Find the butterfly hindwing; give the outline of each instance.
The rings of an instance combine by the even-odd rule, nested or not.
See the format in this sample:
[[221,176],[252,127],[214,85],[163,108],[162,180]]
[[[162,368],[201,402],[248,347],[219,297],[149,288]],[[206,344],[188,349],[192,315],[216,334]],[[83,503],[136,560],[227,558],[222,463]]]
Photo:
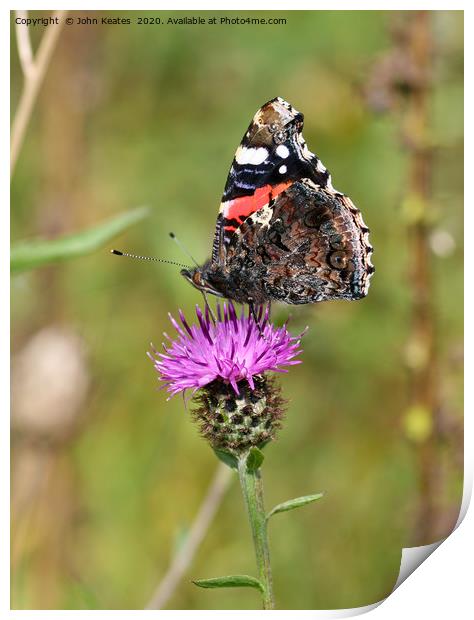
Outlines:
[[359,211],[345,195],[315,185],[309,178],[295,182],[264,209],[248,218],[233,236],[228,248],[228,260],[245,268],[262,282],[262,287],[267,297],[293,304],[299,304],[334,299],[359,299],[367,293],[369,277],[373,269],[370,263],[370,247],[367,236],[368,231],[363,222]]

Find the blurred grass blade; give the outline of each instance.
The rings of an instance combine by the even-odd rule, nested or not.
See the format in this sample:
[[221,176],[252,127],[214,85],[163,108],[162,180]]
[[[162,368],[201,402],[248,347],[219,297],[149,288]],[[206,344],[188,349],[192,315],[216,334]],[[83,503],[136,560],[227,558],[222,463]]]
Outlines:
[[319,493],[317,494],[303,496],[281,503],[276,506],[269,512],[267,516],[267,520],[275,514],[295,509],[305,505],[313,502],[323,497],[324,493]]
[[213,588],[236,587],[250,587],[255,588],[263,592],[264,590],[262,583],[256,578],[246,575],[231,575],[220,577],[207,579],[193,580],[193,583],[198,586],[204,588]]
[[171,558],[174,558],[181,551],[183,547],[186,543],[190,532],[190,528],[186,525],[187,526],[179,525],[175,530],[173,538]]
[[121,214],[105,222],[85,231],[52,240],[34,240],[15,243],[11,250],[11,272],[16,273],[26,270],[36,268],[50,263],[62,261],[85,255],[103,247],[108,241],[128,228],[146,217],[150,212],[148,207],[140,207]]

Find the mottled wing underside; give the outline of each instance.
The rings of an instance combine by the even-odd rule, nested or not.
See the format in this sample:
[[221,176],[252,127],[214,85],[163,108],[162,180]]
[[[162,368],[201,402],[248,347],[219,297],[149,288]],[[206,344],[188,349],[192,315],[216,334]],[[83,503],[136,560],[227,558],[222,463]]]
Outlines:
[[336,299],[358,299],[366,295],[373,268],[370,261],[371,247],[368,240],[368,230],[359,211],[347,196],[316,184],[310,179],[305,178],[294,183],[280,194],[266,207],[251,215],[232,236],[227,251],[228,264],[241,265],[250,273],[258,273],[265,293],[270,298],[293,304],[301,304]]

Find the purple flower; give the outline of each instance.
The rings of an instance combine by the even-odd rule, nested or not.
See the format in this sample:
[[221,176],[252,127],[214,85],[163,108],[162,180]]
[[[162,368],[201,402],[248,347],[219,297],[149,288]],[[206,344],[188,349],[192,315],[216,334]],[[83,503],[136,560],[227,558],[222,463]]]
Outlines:
[[164,353],[159,353],[155,350],[148,354],[167,390],[172,396],[191,388],[194,392],[217,379],[229,383],[237,394],[239,394],[238,382],[245,379],[253,391],[255,376],[269,371],[288,372],[282,367],[302,363],[294,358],[302,351],[299,349],[301,336],[291,336],[285,326],[279,328],[269,323],[269,306],[263,315],[263,308],[259,309],[258,324],[251,315],[246,316],[244,311],[238,316],[232,303],[217,304],[217,321],[213,322],[207,306],[204,316],[198,305],[195,310],[199,324],[189,325],[180,309],[179,314],[183,328],[170,314],[170,320],[179,335],[174,340],[165,333],[165,337],[170,341],[168,345],[163,344]]

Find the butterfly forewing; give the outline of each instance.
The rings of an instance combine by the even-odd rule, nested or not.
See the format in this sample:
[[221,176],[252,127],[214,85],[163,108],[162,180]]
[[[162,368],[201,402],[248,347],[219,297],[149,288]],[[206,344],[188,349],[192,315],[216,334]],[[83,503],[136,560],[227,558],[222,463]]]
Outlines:
[[235,154],[226,183],[217,221],[213,258],[217,262],[224,262],[226,249],[232,235],[249,216],[263,208],[274,198],[294,182],[304,177],[310,178],[316,183],[324,187],[330,182],[329,174],[317,157],[308,150],[302,134],[303,122],[303,115],[282,99],[278,97],[262,106],[256,113]]

